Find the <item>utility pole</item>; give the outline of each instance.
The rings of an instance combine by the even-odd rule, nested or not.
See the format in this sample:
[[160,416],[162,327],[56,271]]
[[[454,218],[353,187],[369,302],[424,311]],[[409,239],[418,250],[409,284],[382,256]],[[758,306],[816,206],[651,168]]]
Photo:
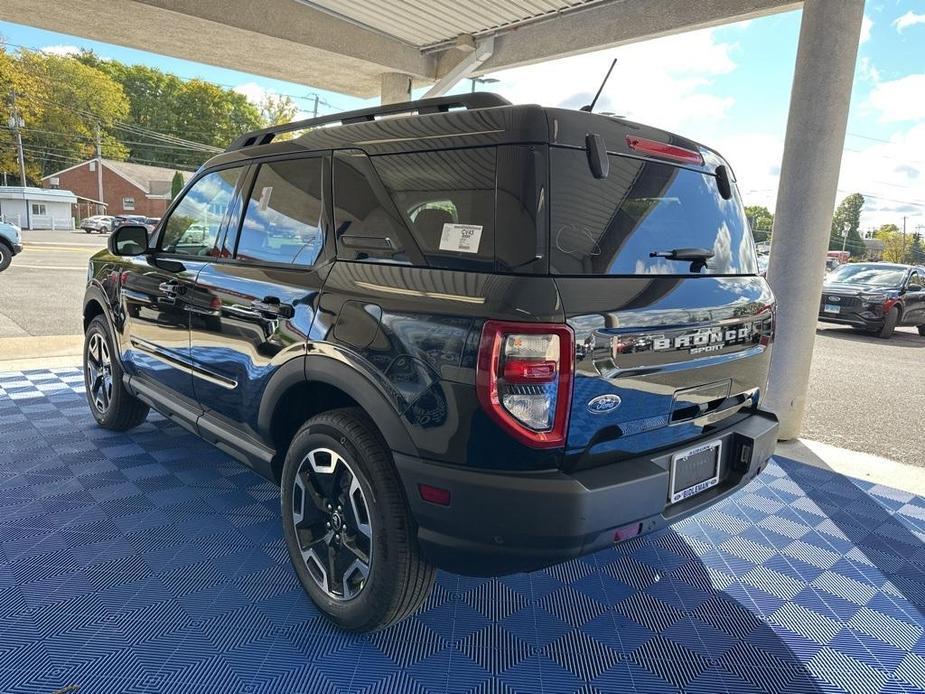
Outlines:
[[317,118],[318,116],[319,96],[316,92],[314,95],[313,118]]
[[103,196],[102,164],[101,147],[101,133],[100,122],[97,120],[95,129],[96,141],[96,161],[97,171],[98,199],[99,203],[105,202]]
[[13,130],[17,140],[18,160],[20,172],[20,183],[25,188],[26,184],[23,148],[21,133],[21,129],[24,125],[24,121],[18,112],[16,102],[16,92],[13,88],[11,91],[11,114],[8,120],[9,127]]

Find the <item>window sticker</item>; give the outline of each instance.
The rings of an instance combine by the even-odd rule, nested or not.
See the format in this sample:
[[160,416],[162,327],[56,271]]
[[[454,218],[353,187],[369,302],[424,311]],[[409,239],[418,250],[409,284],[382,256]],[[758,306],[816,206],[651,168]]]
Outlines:
[[439,250],[469,253],[478,253],[480,240],[483,227],[479,225],[444,223],[439,246]]

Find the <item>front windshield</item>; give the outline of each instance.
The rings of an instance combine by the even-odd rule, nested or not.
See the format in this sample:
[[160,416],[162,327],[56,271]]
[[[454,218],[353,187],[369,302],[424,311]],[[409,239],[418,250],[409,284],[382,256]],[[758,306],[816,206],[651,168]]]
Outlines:
[[900,287],[906,273],[905,268],[887,267],[874,265],[854,264],[840,266],[829,275],[827,281],[833,283],[880,286],[881,287]]

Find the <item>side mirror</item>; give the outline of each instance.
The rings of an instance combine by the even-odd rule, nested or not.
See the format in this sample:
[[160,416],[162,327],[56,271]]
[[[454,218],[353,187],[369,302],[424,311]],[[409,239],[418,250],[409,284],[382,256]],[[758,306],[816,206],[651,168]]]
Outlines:
[[108,246],[109,250],[113,255],[122,256],[136,256],[144,254],[148,248],[148,232],[146,227],[139,225],[122,225],[108,238]]

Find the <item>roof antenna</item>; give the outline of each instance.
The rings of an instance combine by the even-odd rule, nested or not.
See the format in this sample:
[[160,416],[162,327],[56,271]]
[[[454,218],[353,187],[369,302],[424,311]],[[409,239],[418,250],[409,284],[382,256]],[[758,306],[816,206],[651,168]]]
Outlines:
[[608,80],[613,69],[617,62],[616,57],[612,62],[592,102],[588,105],[581,107],[580,111],[593,112],[593,109],[602,91]]

